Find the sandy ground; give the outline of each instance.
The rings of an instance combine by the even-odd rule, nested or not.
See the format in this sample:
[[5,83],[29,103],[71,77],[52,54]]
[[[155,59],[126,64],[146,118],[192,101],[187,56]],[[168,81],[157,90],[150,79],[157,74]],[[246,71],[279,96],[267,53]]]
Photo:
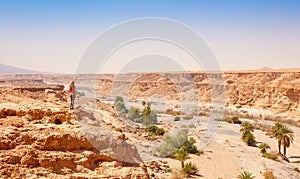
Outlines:
[[[289,149],[287,149],[287,156],[290,160],[290,164],[284,161],[279,162],[270,159],[262,158],[259,147],[251,147],[246,145],[241,139],[240,128],[240,124],[232,124],[224,122],[221,122],[216,135],[213,139],[207,146],[203,148],[204,154],[199,156],[195,155],[190,155],[190,159],[185,162],[191,162],[197,165],[199,169],[199,176],[193,176],[193,178],[205,178],[212,179],[216,178],[229,179],[236,178],[243,171],[249,171],[257,178],[264,178],[263,174],[267,169],[273,171],[276,178],[300,179],[300,173],[294,171],[295,167],[300,169],[300,128],[289,126],[294,132],[295,136],[294,141]],[[267,151],[277,151],[277,141],[275,138],[271,138],[264,132],[260,130],[255,130],[254,133],[256,140],[259,144],[265,142],[269,144],[271,148]],[[197,135],[192,136],[197,140],[199,133],[200,135],[205,132],[206,120],[200,120],[200,124],[195,123],[196,126],[201,125],[192,133]],[[104,111],[102,111],[102,119],[107,122],[110,121],[117,127],[124,127],[121,121],[114,120]],[[167,161],[171,168],[175,170],[180,169],[181,165],[179,161],[168,158],[163,160]],[[174,117],[166,115],[160,115],[159,121],[169,124],[172,122]],[[130,142],[143,143],[147,144],[147,141],[142,141],[132,138],[133,136],[128,135]],[[272,125],[275,123],[274,122],[262,120],[261,123]],[[256,121],[248,120],[253,123]],[[241,119],[246,120],[248,119]]]
[[[241,140],[240,125],[221,122],[216,135],[213,139],[207,146],[203,148],[204,154],[199,156],[195,155],[190,155],[190,159],[185,162],[191,162],[197,165],[199,169],[199,175],[192,178],[205,178],[212,179],[216,178],[229,179],[236,178],[243,171],[249,171],[258,178],[263,178],[263,174],[267,169],[273,171],[276,178],[300,179],[300,173],[293,170],[296,168],[300,168],[300,128],[290,126],[295,133],[295,139],[291,147],[287,149],[287,156],[291,163],[274,161],[269,159],[263,158],[258,147],[252,147],[248,146]],[[267,151],[277,151],[277,140],[266,135],[266,133],[260,130],[255,130],[254,133],[258,145],[263,142],[267,143],[272,147]],[[107,112],[101,110],[102,120],[110,122],[117,127],[125,127],[121,121],[111,118]],[[180,161],[168,158],[164,161],[167,161],[171,168],[176,170],[181,168]],[[197,134],[203,133],[206,125],[205,120],[200,122],[200,127],[193,132]],[[147,141],[141,141],[127,134],[130,142],[147,144]],[[163,115],[159,120],[168,123],[174,118],[172,117],[168,117]],[[267,121],[261,121],[264,123],[273,125],[273,122]],[[197,136],[193,137],[197,139]],[[250,120],[249,120],[251,122],[255,122]]]
[[[217,134],[207,147],[203,148],[205,154],[198,156],[194,155],[190,155],[190,159],[185,162],[191,162],[197,165],[199,169],[199,176],[195,176],[194,178],[218,178],[229,179],[236,178],[243,171],[249,171],[258,178],[263,178],[263,172],[267,169],[272,170],[276,178],[300,179],[300,174],[293,169],[300,166],[300,129],[295,127],[291,127],[295,133],[295,140],[291,147],[287,149],[287,156],[291,163],[283,162],[279,162],[261,157],[259,148],[246,146],[240,138],[241,136],[239,132],[240,128],[240,125],[222,122]],[[272,152],[277,150],[277,143],[276,139],[270,137],[260,130],[255,130],[254,134],[256,138],[257,142],[267,142],[271,147]],[[166,159],[174,169],[180,169],[180,162],[172,159]]]

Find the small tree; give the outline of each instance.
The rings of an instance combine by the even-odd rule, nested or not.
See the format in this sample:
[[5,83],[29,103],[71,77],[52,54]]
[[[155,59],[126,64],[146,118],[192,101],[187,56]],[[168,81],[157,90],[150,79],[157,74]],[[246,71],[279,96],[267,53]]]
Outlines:
[[141,114],[143,118],[143,123],[145,126],[149,126],[148,125],[157,123],[157,115],[151,108],[151,104],[148,102],[146,106],[146,102],[143,101],[142,106],[143,104],[144,108],[142,112],[141,113]]
[[241,131],[242,135],[243,137],[246,133],[250,133],[254,131],[254,126],[249,122],[243,122],[241,125],[240,133]]
[[180,161],[181,163],[181,167],[184,168],[184,162],[187,158],[188,160],[188,152],[183,148],[179,148],[181,149],[177,150],[175,159]]
[[283,124],[278,122],[272,127],[272,133],[273,137],[275,137],[278,141],[278,149],[280,155],[281,153],[281,146],[282,136],[282,132]]
[[289,145],[293,142],[294,138],[294,132],[289,128],[285,125],[281,123],[277,122],[272,128],[272,133],[274,137],[278,140],[278,146],[279,154],[281,154],[281,145],[283,145],[284,149],[284,154],[282,155],[286,156],[286,148],[291,146]]
[[291,129],[286,126],[284,126],[284,128],[282,130],[283,136],[282,140],[282,144],[284,148],[284,156],[286,156],[286,148],[290,147],[290,144],[293,142],[294,138],[294,133]]
[[259,145],[259,147],[261,150],[262,155],[263,154],[266,153],[266,149],[270,149],[270,148],[269,144],[265,143],[263,143]]

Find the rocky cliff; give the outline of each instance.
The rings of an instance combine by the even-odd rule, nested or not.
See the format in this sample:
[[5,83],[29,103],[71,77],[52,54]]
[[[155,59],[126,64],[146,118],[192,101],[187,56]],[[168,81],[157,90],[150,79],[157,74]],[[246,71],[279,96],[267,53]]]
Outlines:
[[185,73],[155,73],[133,74],[123,74],[109,77],[102,75],[98,75],[97,85],[99,88],[98,92],[100,95],[107,96],[117,94],[127,95],[131,98],[146,98],[158,94],[166,100],[180,100],[184,92],[188,94],[191,89],[195,90],[198,94],[198,98],[201,103],[209,104],[211,102],[213,85],[219,85],[223,86],[226,93],[226,106],[234,106],[238,108],[244,107],[249,108],[270,110],[276,112],[285,112],[297,115],[300,115],[300,72],[296,70],[292,71],[248,71],[234,72],[236,71],[222,73],[217,83],[213,82],[214,78],[208,77],[214,75],[214,73],[193,72]]

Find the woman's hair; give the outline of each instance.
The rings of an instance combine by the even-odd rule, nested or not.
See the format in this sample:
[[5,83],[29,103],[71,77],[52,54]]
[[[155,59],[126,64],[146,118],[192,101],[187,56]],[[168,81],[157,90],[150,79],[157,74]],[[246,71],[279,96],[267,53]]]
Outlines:
[[72,80],[69,85],[69,89],[72,89],[75,85],[75,84],[74,80]]

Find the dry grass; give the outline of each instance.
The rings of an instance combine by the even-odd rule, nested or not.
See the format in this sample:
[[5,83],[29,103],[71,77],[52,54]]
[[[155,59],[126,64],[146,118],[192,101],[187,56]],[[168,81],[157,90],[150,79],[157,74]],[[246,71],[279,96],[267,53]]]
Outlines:
[[274,174],[272,170],[267,169],[263,174],[264,178],[265,179],[275,179],[275,178]]
[[165,114],[167,114],[175,116],[179,115],[182,113],[179,111],[175,111],[172,109],[167,109],[165,112]]
[[170,178],[168,179],[181,179],[185,178],[185,174],[181,171],[183,170],[175,170],[177,171],[173,171],[171,174]]
[[262,156],[265,158],[267,158],[273,160],[278,161],[278,156],[277,152],[271,151],[270,153],[266,152],[265,154],[264,152]]
[[292,119],[287,119],[281,116],[275,116],[267,115],[269,116],[265,116],[264,119],[265,120],[271,121],[284,123],[287,124],[298,127],[300,127],[300,122]]
[[254,128],[257,129],[261,130],[265,132],[267,132],[267,134],[270,134],[272,130],[272,125],[267,124],[259,122],[255,122],[254,124]]
[[242,118],[257,120],[259,120],[263,119],[269,121],[279,122],[287,124],[298,127],[300,127],[300,120],[298,120],[288,119],[282,116],[268,115],[263,116],[262,114],[257,115],[249,114],[247,111],[246,113],[234,111],[233,112],[231,111],[225,110],[224,116],[236,116]]

